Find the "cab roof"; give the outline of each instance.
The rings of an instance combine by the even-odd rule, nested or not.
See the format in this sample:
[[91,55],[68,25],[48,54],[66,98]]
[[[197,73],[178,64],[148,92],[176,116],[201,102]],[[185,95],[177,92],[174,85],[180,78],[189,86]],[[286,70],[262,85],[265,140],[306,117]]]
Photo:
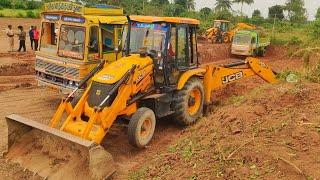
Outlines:
[[146,16],[133,15],[128,17],[130,17],[130,20],[140,22],[150,23],[163,22],[178,24],[186,24],[199,25],[200,23],[200,21],[196,19],[187,18],[175,17],[164,17]]

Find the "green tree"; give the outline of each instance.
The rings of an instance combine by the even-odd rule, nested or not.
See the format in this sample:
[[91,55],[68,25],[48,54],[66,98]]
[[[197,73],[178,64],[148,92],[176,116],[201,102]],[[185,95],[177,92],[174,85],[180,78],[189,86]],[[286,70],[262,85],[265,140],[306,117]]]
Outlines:
[[0,6],[4,8],[11,8],[11,0],[0,0]]
[[284,19],[284,10],[283,6],[279,5],[274,5],[276,6],[273,6],[269,8],[268,17],[270,19],[272,19],[276,17],[277,19],[282,20]]
[[292,23],[302,23],[306,22],[307,19],[306,14],[306,9],[304,8],[304,4],[305,5],[303,0],[287,0],[286,4],[285,5],[285,9],[288,13],[289,18]]
[[231,2],[230,0],[217,0],[215,4],[215,10],[217,11],[221,11],[230,10],[231,8],[232,3]]
[[212,10],[210,8],[206,7],[203,8],[199,10],[201,11],[199,12],[201,17],[204,17],[202,18],[207,17],[212,14]]
[[167,0],[151,0],[150,2],[154,4],[165,5],[169,4],[169,1]]
[[261,12],[258,10],[254,10],[254,12],[253,12],[251,20],[253,24],[258,24],[259,25],[263,23],[264,19],[261,15]]
[[317,11],[315,18],[318,19],[320,19],[320,8],[318,8]]
[[255,0],[235,0],[232,2],[237,3],[239,3],[237,4],[241,3],[241,14],[243,17],[243,5],[245,4],[249,5],[255,2],[253,1]]
[[193,0],[175,0],[175,4],[180,5],[188,10],[194,10],[195,8],[195,1]]
[[261,11],[259,10],[254,10],[253,15],[252,13],[252,17],[261,17]]

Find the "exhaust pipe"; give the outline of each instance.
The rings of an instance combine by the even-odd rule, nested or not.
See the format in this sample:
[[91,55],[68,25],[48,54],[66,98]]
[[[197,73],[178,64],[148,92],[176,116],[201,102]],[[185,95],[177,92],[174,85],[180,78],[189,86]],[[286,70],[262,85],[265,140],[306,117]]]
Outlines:
[[52,128],[40,123],[39,123],[14,114],[6,117],[6,122],[8,127],[7,142],[1,145],[7,147],[4,157],[8,160],[19,164],[23,167],[46,179],[104,179],[112,175],[115,171],[115,165],[112,156],[101,146],[91,141],[85,140],[62,131]]

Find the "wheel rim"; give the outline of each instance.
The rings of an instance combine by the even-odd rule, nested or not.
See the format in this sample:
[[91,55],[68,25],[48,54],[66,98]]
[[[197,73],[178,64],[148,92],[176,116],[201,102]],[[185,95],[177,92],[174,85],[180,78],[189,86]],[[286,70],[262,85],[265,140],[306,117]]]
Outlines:
[[227,43],[229,40],[228,36],[225,36],[224,38],[224,42]]
[[190,95],[188,101],[188,111],[190,115],[195,115],[198,111],[200,107],[201,103],[201,94],[200,90],[196,88],[197,89],[193,89],[190,93]]
[[149,119],[145,119],[141,126],[139,135],[141,136],[139,137],[146,138],[150,135],[150,134],[152,126],[152,122],[151,119],[147,118]]

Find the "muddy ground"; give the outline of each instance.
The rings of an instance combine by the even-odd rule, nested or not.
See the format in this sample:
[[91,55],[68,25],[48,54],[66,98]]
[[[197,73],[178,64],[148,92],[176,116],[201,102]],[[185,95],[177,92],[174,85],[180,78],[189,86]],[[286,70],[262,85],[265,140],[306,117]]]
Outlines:
[[[281,83],[275,86],[267,85],[261,80],[255,77],[224,88],[214,93],[214,101],[215,107],[208,116],[192,127],[184,129],[177,125],[169,118],[158,121],[155,135],[151,143],[146,149],[138,150],[128,144],[125,125],[117,124],[112,128],[103,145],[113,156],[117,166],[117,172],[113,178],[117,179],[136,178],[146,177],[148,179],[152,177],[158,177],[162,179],[191,178],[205,179],[219,177],[227,179],[236,178],[298,179],[303,178],[320,178],[320,161],[318,157],[320,140],[318,110],[318,104],[320,85],[306,82],[295,84]],[[37,87],[34,78],[34,52],[29,50],[25,53],[7,53],[5,44],[7,40],[1,33],[0,38],[0,103],[0,142],[6,141],[1,133],[6,134],[5,116],[14,113],[47,124],[58,106],[61,96],[53,91]],[[302,71],[303,60],[288,57],[285,48],[272,46],[262,60],[272,65],[273,69],[279,72],[286,69]],[[231,57],[229,53],[230,44],[215,45],[201,41],[198,48],[201,56],[201,63],[225,63],[238,61],[236,57]],[[0,179],[33,179],[38,177],[15,164],[0,158]],[[27,26],[40,23],[36,20],[10,19],[1,18],[0,30],[6,22],[16,26],[25,21]]]

